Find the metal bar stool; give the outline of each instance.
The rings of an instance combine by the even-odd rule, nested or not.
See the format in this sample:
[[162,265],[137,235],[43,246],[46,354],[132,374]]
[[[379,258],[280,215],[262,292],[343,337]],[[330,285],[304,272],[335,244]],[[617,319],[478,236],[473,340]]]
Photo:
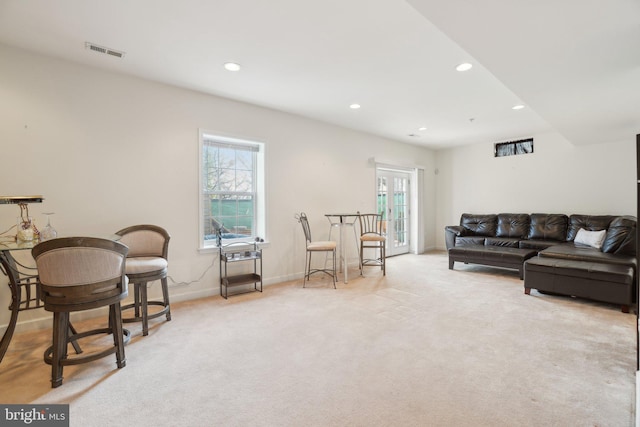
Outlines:
[[[364,266],[372,266],[370,265],[380,266],[384,275],[386,275],[386,237],[382,231],[382,225],[383,223],[381,214],[360,214],[359,217],[361,236],[360,234],[360,253],[361,275]],[[364,249],[374,249],[375,253],[373,258],[364,258]]]
[[[305,272],[304,276],[303,287],[306,287],[306,283],[312,273],[324,273],[332,277],[334,289],[336,288],[336,241],[314,241],[312,240],[310,228],[306,214],[303,212],[296,215],[296,219],[301,223],[305,235],[306,243]],[[317,252],[323,252],[331,254],[333,263],[331,269],[324,268],[320,269],[311,269],[311,255]]]

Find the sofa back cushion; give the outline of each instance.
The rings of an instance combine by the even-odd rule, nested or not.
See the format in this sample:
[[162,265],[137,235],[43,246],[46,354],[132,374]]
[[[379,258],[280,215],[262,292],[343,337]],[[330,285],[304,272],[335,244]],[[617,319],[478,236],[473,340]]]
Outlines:
[[568,223],[568,216],[563,214],[545,214],[535,213],[530,215],[530,222],[528,239],[550,240],[559,241],[566,241]]
[[461,217],[460,224],[462,226],[467,230],[468,234],[483,236],[495,236],[497,227],[497,215],[493,214],[480,215],[463,213]]
[[530,220],[530,216],[527,214],[516,214],[500,213],[497,218],[497,228],[496,237],[526,238],[529,232]]
[[636,232],[637,222],[635,217],[631,216],[620,216],[612,220],[610,224],[601,250],[606,253],[612,253],[628,255],[636,255]]
[[574,241],[578,232],[581,228],[588,231],[594,231],[607,230],[611,222],[615,217],[610,215],[595,216],[587,215],[580,215],[574,214],[569,217],[569,225],[567,233],[567,241]]

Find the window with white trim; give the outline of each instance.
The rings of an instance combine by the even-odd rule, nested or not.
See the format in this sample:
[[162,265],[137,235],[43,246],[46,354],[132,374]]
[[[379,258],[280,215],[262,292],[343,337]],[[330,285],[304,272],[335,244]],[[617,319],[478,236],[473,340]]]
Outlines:
[[533,138],[530,138],[521,140],[499,143],[494,144],[494,157],[500,157],[516,155],[533,153],[534,147],[533,142]]
[[202,248],[217,246],[217,236],[222,236],[223,244],[235,241],[253,241],[264,238],[265,221],[264,216],[264,144],[257,142],[219,136],[201,131],[200,144],[200,239]]

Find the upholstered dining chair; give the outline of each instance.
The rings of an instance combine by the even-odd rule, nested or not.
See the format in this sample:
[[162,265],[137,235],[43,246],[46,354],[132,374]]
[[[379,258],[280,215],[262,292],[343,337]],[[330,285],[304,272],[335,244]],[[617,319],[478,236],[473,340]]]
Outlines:
[[[170,304],[167,279],[168,263],[168,248],[170,236],[166,230],[161,227],[154,225],[143,224],[130,226],[115,233],[121,237],[119,241],[129,247],[129,251],[126,263],[126,275],[134,287],[134,302],[123,306],[121,310],[126,311],[133,309],[133,316],[122,317],[124,322],[142,322],[142,328],[143,336],[148,335],[148,320],[165,315],[167,322],[171,320]],[[156,300],[148,301],[148,283],[161,280],[162,296],[161,301]],[[149,312],[149,306],[161,306],[162,308],[152,313]]]
[[[334,289],[336,288],[336,249],[337,243],[334,241],[312,241],[311,232],[307,216],[303,211],[295,216],[302,226],[305,235],[306,245],[305,270],[303,284],[303,288],[306,287],[306,283],[312,273],[323,273],[332,277]],[[332,258],[332,269],[326,269],[326,262],[324,268],[311,269],[311,255],[314,253],[329,253]]]
[[[90,362],[115,353],[118,369],[126,365],[124,346],[130,336],[129,331],[122,328],[121,307],[121,300],[127,297],[127,279],[125,273],[125,262],[128,249],[125,245],[112,240],[86,237],[69,237],[52,239],[38,244],[31,251],[36,262],[41,289],[41,298],[44,304],[44,309],[53,313],[53,332],[52,345],[44,353],[44,361],[52,366],[51,377],[52,389],[63,384],[63,366]],[[70,313],[98,308],[109,306],[108,326],[78,333],[70,328]],[[90,352],[68,357],[68,344],[77,343],[80,339],[99,334],[113,334],[113,344],[105,347],[98,342],[93,342]]]
[[[362,275],[364,266],[380,266],[384,275],[386,275],[386,237],[383,233],[383,222],[381,214],[359,214],[360,233],[360,266]],[[373,249],[374,253],[373,258],[365,258],[365,249]]]

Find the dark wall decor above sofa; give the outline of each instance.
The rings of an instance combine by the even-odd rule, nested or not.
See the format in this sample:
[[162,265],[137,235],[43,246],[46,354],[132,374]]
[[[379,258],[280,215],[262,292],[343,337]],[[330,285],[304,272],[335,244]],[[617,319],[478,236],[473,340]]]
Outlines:
[[445,241],[449,256],[449,268],[453,270],[455,262],[489,265],[518,270],[527,294],[533,289],[545,292],[582,297],[621,305],[626,313],[635,300],[635,277],[637,268],[636,251],[636,218],[632,216],[547,214],[541,213],[526,214],[518,213],[484,214],[480,215],[464,213],[461,217],[459,225],[445,227]]

